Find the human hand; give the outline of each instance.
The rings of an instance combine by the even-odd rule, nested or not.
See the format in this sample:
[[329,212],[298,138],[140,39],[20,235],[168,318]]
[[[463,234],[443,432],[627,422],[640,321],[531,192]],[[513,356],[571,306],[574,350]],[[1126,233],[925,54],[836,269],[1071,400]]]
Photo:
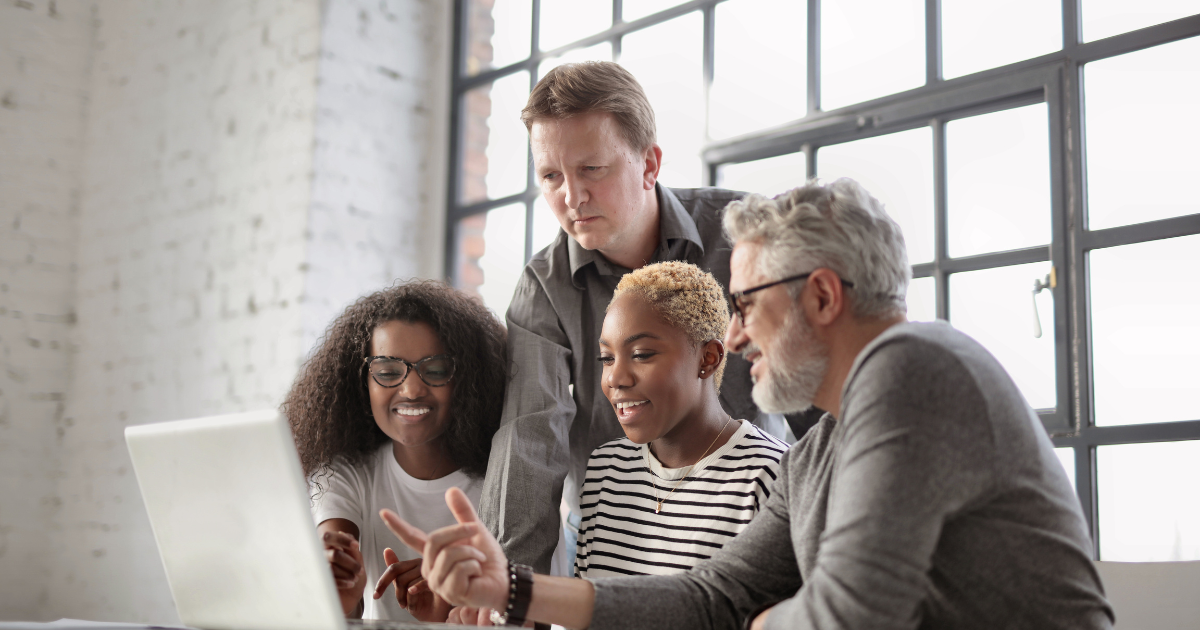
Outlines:
[[428,534],[410,525],[390,510],[382,510],[380,514],[388,528],[409,547],[422,555],[421,574],[426,579],[430,589],[451,604],[458,606],[490,607],[500,609],[507,605],[509,584],[507,561],[499,545],[479,519],[465,494],[457,488],[450,488],[446,494],[447,505],[459,524],[440,529]]
[[492,627],[493,625],[490,619],[491,608],[477,608],[468,606],[452,608],[448,614],[447,623],[474,626]]
[[375,599],[381,598],[390,584],[395,584],[395,594],[398,604],[420,621],[431,622],[441,622],[446,620],[451,606],[428,588],[428,584],[420,574],[421,558],[401,561],[391,548],[386,548],[383,553],[387,567],[377,583],[374,594]]
[[366,574],[358,540],[348,533],[339,531],[332,531],[323,533],[322,540],[335,582],[343,611],[346,616],[353,616],[356,610],[361,617],[360,607],[366,582]]

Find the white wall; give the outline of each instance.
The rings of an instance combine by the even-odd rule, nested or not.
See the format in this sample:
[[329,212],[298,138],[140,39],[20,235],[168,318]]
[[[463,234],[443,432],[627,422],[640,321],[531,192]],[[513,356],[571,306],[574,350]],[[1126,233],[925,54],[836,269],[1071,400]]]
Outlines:
[[72,421],[63,414],[70,373],[70,335],[74,314],[72,295],[75,234],[92,24],[92,9],[87,3],[54,5],[44,0],[25,3],[0,2],[0,618],[35,617],[47,602],[50,564],[46,562],[50,541],[48,526],[60,503],[56,487],[57,455]]
[[178,623],[121,436],[126,425],[278,405],[318,331],[350,300],[398,277],[440,276],[450,8],[438,0],[321,3],[316,0],[209,0],[69,2],[43,0],[0,5],[0,361],[0,620],[75,618]]
[[178,623],[123,441],[123,428],[132,424],[273,406],[288,386],[300,351],[300,314],[312,146],[319,22],[316,3],[296,0],[141,2],[98,2],[79,223],[73,369],[65,406],[70,425],[58,451],[60,510],[54,520],[48,616]]
[[309,227],[310,266],[306,275],[305,348],[310,347],[332,319],[354,299],[400,279],[442,277],[449,78],[449,50],[452,3],[441,0],[412,1],[340,0],[323,3],[317,99],[315,169]]

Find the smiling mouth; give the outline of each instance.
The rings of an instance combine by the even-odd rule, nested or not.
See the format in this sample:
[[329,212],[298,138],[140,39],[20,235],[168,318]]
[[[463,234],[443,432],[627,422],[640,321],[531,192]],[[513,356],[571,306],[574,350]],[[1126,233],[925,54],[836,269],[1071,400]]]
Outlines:
[[431,407],[421,407],[417,408],[394,408],[392,411],[397,414],[403,416],[411,416],[413,417],[423,415],[431,411]]
[[641,411],[644,405],[648,403],[648,400],[640,401],[625,401],[619,402],[614,405],[619,420],[625,419],[630,417]]

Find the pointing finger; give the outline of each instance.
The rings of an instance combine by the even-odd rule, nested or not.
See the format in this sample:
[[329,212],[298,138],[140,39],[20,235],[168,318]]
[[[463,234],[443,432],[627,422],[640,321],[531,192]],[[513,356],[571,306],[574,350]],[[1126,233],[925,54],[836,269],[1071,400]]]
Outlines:
[[448,507],[459,523],[465,524],[478,522],[479,519],[470,501],[462,490],[456,487],[452,487],[447,490],[445,497]]
[[407,546],[418,553],[422,553],[428,540],[426,534],[419,529],[410,525],[392,511],[385,509],[380,511],[380,515],[388,528]]

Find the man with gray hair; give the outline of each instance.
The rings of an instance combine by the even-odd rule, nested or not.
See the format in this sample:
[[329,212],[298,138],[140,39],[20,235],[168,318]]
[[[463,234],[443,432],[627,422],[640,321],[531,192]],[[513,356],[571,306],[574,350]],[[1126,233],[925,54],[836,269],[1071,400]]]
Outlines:
[[393,531],[423,551],[429,585],[453,604],[497,607],[519,605],[529,619],[578,628],[774,628],[1112,628],[1113,614],[1089,555],[1090,541],[1078,501],[1038,418],[1003,368],[981,345],[944,323],[907,323],[904,296],[910,276],[901,231],[878,202],[852,180],[842,179],[827,185],[810,184],[769,200],[756,194],[728,205],[723,226],[735,245],[731,259],[731,321],[725,344],[752,362],[753,398],[762,409],[787,412],[813,404],[831,411],[783,457],[770,500],[745,531],[686,574],[583,580],[534,576],[528,589],[508,577],[504,555],[456,494],[447,498],[461,524],[424,536],[393,522]]

